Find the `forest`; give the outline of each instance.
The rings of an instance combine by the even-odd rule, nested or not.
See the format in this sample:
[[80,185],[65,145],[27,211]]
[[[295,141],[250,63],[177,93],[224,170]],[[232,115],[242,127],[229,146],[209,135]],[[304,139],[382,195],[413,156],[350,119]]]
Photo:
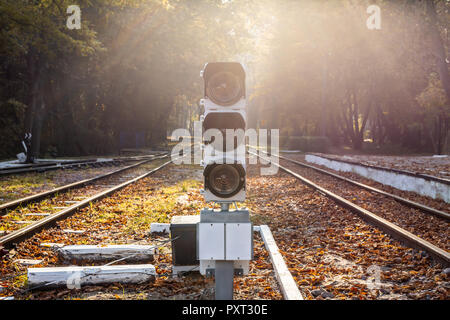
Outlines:
[[[239,61],[245,66],[247,77],[248,127],[253,128],[275,128],[280,130],[282,147],[307,151],[322,151],[346,148],[349,152],[450,154],[450,56],[449,52],[450,2],[443,0],[329,0],[323,1],[261,0],[1,0],[0,5],[0,158],[13,158],[23,150],[22,141],[27,133],[31,133],[29,158],[117,154],[122,148],[165,147],[172,131],[177,128],[191,128],[201,113],[202,83],[199,73],[207,61]],[[368,28],[368,8],[372,4],[380,8],[380,28]],[[68,28],[72,15],[67,9],[76,4],[81,12],[81,28]]]

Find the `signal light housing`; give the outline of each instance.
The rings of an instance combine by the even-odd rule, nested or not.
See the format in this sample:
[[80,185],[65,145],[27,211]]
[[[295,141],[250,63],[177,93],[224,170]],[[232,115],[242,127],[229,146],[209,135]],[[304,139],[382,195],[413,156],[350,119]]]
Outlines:
[[[202,125],[204,133],[211,129],[215,129],[211,135],[207,134],[205,143],[203,165],[204,165],[205,201],[210,202],[224,202],[245,201],[245,140],[246,118],[245,83],[245,72],[241,64],[236,62],[214,62],[206,64],[201,74],[204,80],[204,97],[200,102],[205,108]],[[218,133],[222,134],[222,145],[215,143]],[[227,135],[230,133],[234,134],[228,137],[231,145],[227,145]],[[235,130],[228,133],[227,129]]]

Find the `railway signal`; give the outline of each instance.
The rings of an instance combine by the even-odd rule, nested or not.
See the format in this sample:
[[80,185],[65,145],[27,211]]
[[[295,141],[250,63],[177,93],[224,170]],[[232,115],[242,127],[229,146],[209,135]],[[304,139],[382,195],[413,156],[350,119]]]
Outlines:
[[207,63],[201,74],[204,80],[204,98],[200,101],[205,110],[204,114],[201,118],[205,141],[203,162],[204,170],[204,197],[207,202],[231,203],[237,201],[241,202],[245,200],[245,142],[246,112],[245,87],[245,71],[240,63],[232,62]]
[[[201,74],[204,80],[204,97],[201,102],[205,109],[204,114],[201,118],[205,142],[203,146],[204,188],[203,194],[206,202],[220,203],[220,210],[206,208],[201,211],[200,220],[197,226],[197,255],[200,265],[200,273],[204,275],[214,275],[216,283],[216,299],[233,299],[233,278],[235,274],[240,275],[248,273],[249,263],[253,256],[253,232],[248,209],[238,209],[236,203],[245,201],[245,178],[246,174],[245,145],[246,111],[245,80],[245,72],[241,64],[236,62],[217,62],[206,64]],[[235,203],[235,210],[230,210],[231,203]]]

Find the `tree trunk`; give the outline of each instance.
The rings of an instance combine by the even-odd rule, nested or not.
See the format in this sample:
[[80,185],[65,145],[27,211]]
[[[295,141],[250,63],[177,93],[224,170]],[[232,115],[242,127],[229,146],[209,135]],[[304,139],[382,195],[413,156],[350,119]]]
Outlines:
[[442,85],[446,93],[447,101],[450,105],[450,77],[446,60],[446,54],[445,50],[439,30],[437,23],[437,16],[435,4],[433,0],[428,0],[430,1],[426,1],[427,5],[427,15],[430,21],[430,34],[432,38],[434,48],[434,53],[436,57],[437,67],[440,77]]
[[43,97],[41,93],[41,97],[39,99],[39,106],[37,110],[36,114],[34,118],[33,130],[32,131],[31,150],[29,150],[32,159],[35,160],[38,158],[40,151],[41,138],[42,126],[44,120],[45,104]]
[[384,142],[386,135],[387,130],[386,129],[384,126],[384,116],[382,110],[380,106],[378,106],[376,110],[377,110],[376,128],[377,128],[376,132],[377,140],[376,142],[379,147],[381,147],[384,143]]
[[[24,127],[24,137],[29,134],[33,134],[37,106],[39,102],[39,95],[41,88],[41,82],[42,68],[40,64],[39,59],[34,53],[32,49],[27,56],[27,60],[28,76],[30,88],[28,99],[28,104],[25,112]],[[33,147],[33,140],[36,139],[32,136],[31,145],[28,145],[27,156],[26,162],[31,164],[34,160],[32,151]]]
[[359,123],[359,119],[360,115],[359,108],[357,102],[355,92],[349,96],[349,118],[351,118],[347,120],[347,129],[351,138],[353,148],[356,150],[361,150],[363,143],[365,126],[366,126],[369,114],[370,114],[371,104],[367,107],[363,115],[361,126]]
[[46,89],[45,85],[46,77],[41,73],[38,81],[39,83],[36,105],[32,131],[31,148],[30,152],[33,160],[37,159],[39,155],[41,142],[41,138],[42,126],[45,116],[46,111],[46,101],[45,103]]

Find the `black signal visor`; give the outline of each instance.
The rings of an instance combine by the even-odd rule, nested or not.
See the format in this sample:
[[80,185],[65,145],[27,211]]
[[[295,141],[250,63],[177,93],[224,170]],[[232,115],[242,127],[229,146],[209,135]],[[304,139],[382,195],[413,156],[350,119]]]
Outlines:
[[[243,130],[243,134],[236,133],[233,138],[233,140],[228,143],[232,143],[232,145],[228,146],[229,150],[234,150],[240,145],[244,143],[245,139],[245,121],[240,113],[225,112],[221,113],[209,113],[205,118],[203,122],[203,132],[205,132],[209,129],[218,129],[222,134],[222,150],[224,153],[227,149],[226,133],[226,129],[231,129],[236,130],[241,129]],[[212,140],[204,143],[207,144],[212,143]]]
[[240,113],[227,112],[219,113],[209,113],[205,118],[203,122],[203,127],[204,131],[212,128],[221,130],[226,129],[240,129],[245,130],[245,120]]

